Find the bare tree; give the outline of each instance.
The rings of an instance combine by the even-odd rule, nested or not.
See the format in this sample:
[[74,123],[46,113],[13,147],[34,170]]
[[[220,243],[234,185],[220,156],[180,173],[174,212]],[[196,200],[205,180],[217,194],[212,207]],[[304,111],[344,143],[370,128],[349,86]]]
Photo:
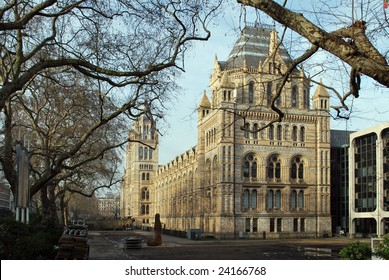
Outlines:
[[207,25],[222,1],[213,2],[198,0],[185,1],[163,0],[130,0],[47,0],[27,1],[5,0],[0,5],[0,112],[4,108],[6,101],[13,93],[23,90],[25,86],[44,70],[63,67],[70,67],[85,75],[116,87],[123,87],[145,81],[149,75],[170,67],[183,68],[183,56],[191,41],[207,40],[210,35]]
[[[361,83],[361,75],[366,75],[382,86],[389,87],[388,42],[388,33],[389,23],[387,15],[389,11],[384,9],[381,1],[361,1],[355,0],[338,3],[338,1],[315,1],[310,9],[305,3],[299,7],[297,3],[288,3],[288,1],[252,0],[238,0],[237,2],[263,12],[282,25],[304,38],[307,43],[311,45],[307,51],[294,60],[294,67],[288,68],[292,70],[296,66],[308,60],[316,53],[323,50],[347,65],[343,68],[348,71],[348,90],[342,94],[332,86],[327,86],[340,100],[340,106],[334,106],[335,110],[349,109],[345,102],[349,96],[358,97],[360,93]],[[330,69],[333,64],[322,64],[323,71]],[[292,71],[287,71],[286,76]]]

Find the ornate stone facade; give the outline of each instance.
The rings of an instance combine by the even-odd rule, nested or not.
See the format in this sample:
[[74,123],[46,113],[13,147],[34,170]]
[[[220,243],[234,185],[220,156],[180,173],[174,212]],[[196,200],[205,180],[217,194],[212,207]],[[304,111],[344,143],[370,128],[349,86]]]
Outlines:
[[[282,44],[279,45],[277,33],[269,27],[247,26],[243,30],[228,59],[222,62],[215,57],[214,67],[210,80],[210,99],[205,91],[198,108],[198,144],[173,160],[166,165],[157,167],[157,157],[140,160],[139,151],[140,143],[130,143],[127,150],[127,165],[122,194],[122,204],[124,211],[131,208],[131,212],[122,212],[144,222],[158,212],[166,229],[176,230],[201,229],[204,233],[220,238],[233,238],[244,237],[255,238],[314,237],[331,233],[330,201],[330,149],[329,94],[320,84],[312,97],[312,107],[310,103],[310,83],[302,68],[293,70],[282,89],[280,97],[274,98],[283,78],[282,74],[286,72],[292,61]],[[274,122],[279,116],[271,107],[273,97],[274,105],[285,114],[281,122]],[[150,180],[141,180],[145,170],[141,166],[150,165]],[[143,119],[135,125],[138,133],[147,120]],[[142,211],[144,203],[149,204],[149,211]],[[155,136],[152,142],[149,146],[156,145]],[[146,187],[148,195],[142,193]]]

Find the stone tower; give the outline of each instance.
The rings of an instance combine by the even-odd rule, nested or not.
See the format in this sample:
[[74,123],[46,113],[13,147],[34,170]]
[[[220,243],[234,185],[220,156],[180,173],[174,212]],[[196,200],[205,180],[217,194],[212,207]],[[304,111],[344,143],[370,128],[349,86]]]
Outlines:
[[121,191],[121,213],[122,217],[131,217],[136,220],[136,225],[149,224],[154,218],[155,213],[153,197],[154,192],[153,188],[155,181],[155,177],[158,166],[158,135],[156,131],[154,122],[149,119],[147,115],[143,115],[135,122],[133,128],[129,133],[129,139],[131,139],[126,148],[126,164],[124,178]]

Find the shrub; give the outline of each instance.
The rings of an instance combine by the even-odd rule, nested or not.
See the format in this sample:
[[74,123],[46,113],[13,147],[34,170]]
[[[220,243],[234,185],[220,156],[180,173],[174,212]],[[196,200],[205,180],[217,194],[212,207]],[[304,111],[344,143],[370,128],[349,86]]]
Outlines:
[[59,238],[62,232],[62,228],[58,227],[49,227],[40,223],[40,217],[32,217],[28,225],[15,221],[13,216],[6,217],[1,217],[0,222],[0,259],[14,259],[18,260],[27,259],[54,259],[56,251],[53,246],[57,245]]
[[341,259],[352,260],[364,260],[371,259],[372,253],[371,249],[369,244],[364,243],[360,243],[359,241],[351,243],[350,244],[340,250],[339,255],[343,258]]
[[377,247],[374,249],[373,254],[373,255],[382,259],[389,260],[389,236],[385,236],[383,240],[382,241],[378,243]]

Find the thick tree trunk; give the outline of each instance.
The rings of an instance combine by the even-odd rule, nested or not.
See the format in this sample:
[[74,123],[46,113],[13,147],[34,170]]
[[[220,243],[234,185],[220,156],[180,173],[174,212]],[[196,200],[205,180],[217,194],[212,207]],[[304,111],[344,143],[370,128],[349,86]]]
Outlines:
[[41,197],[41,203],[42,203],[41,207],[42,223],[53,227],[58,225],[59,223],[59,219],[57,213],[57,207],[55,201],[55,199],[49,198],[51,196],[49,195],[50,191],[49,188],[50,187],[46,186],[42,188],[40,193]]
[[[372,78],[384,86],[389,87],[389,66],[382,55],[377,55],[377,51],[372,44],[364,34],[363,30],[353,33],[357,35],[349,41],[342,33],[337,31],[329,33],[319,27],[307,19],[301,13],[296,13],[280,5],[274,1],[266,0],[238,0],[236,2],[253,7],[262,11],[278,22],[293,30],[305,38],[311,43],[323,49],[336,56],[351,66],[355,70]],[[362,26],[354,25],[338,31],[343,31],[351,28],[355,31]],[[366,55],[366,50],[370,54]]]

